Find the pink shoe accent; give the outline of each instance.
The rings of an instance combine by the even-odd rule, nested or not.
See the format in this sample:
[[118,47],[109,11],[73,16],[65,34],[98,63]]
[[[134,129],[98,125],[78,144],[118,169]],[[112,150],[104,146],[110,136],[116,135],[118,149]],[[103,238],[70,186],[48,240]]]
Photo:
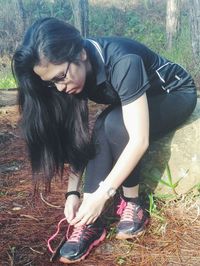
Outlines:
[[140,209],[137,215],[140,221],[142,221],[143,217],[144,214],[142,209]]
[[118,215],[120,215],[121,216],[123,212],[127,205],[127,203],[123,198],[120,203],[117,207],[118,207],[117,214]]
[[92,248],[96,246],[105,239],[106,235],[106,230],[104,229],[103,233],[100,238],[94,241],[90,246],[86,254],[85,254],[79,259],[84,259],[89,253],[92,249]]

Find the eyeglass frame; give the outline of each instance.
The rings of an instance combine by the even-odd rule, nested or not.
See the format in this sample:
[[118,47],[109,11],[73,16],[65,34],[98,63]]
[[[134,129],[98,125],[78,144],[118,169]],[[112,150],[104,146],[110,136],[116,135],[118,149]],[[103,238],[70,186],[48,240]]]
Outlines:
[[56,77],[51,80],[47,81],[45,81],[48,85],[48,87],[55,87],[56,84],[62,84],[67,77],[67,75],[69,71],[70,66],[72,62],[69,62],[67,66],[66,70],[62,77],[58,78],[56,78]]

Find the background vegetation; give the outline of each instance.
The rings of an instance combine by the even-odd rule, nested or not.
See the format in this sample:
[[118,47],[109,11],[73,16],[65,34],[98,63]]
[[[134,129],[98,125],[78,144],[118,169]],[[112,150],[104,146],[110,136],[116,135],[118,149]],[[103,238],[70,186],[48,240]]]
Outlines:
[[[166,0],[128,0],[124,1],[120,0],[89,0],[89,28],[90,36],[108,36],[113,35],[130,37],[140,41],[147,45],[154,50],[164,56],[184,66],[193,76],[198,86],[200,79],[200,63],[195,65],[192,55],[192,50],[190,38],[189,21],[189,13],[185,0],[182,0],[181,13],[181,30],[179,36],[174,42],[172,49],[168,50],[166,46],[166,32],[165,28],[166,8]],[[20,42],[27,27],[33,23],[37,18],[52,16],[60,18],[73,24],[74,20],[70,0],[21,0],[0,0],[1,9],[0,12],[0,88],[13,88],[15,86],[10,69],[10,59],[14,51]]]

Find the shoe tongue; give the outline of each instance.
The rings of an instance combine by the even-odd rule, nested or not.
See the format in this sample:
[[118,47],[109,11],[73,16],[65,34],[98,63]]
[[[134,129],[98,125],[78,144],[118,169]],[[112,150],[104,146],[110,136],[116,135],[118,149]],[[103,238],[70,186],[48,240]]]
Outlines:
[[139,197],[134,198],[130,198],[123,196],[123,199],[128,203],[129,202],[133,203],[137,205],[140,205],[140,201]]

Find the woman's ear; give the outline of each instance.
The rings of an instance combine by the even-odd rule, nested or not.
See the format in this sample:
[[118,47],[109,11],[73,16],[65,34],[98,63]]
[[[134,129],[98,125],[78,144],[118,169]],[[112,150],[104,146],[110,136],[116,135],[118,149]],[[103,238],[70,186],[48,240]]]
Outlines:
[[87,59],[87,54],[85,49],[83,48],[80,53],[80,60],[82,61],[86,61]]

